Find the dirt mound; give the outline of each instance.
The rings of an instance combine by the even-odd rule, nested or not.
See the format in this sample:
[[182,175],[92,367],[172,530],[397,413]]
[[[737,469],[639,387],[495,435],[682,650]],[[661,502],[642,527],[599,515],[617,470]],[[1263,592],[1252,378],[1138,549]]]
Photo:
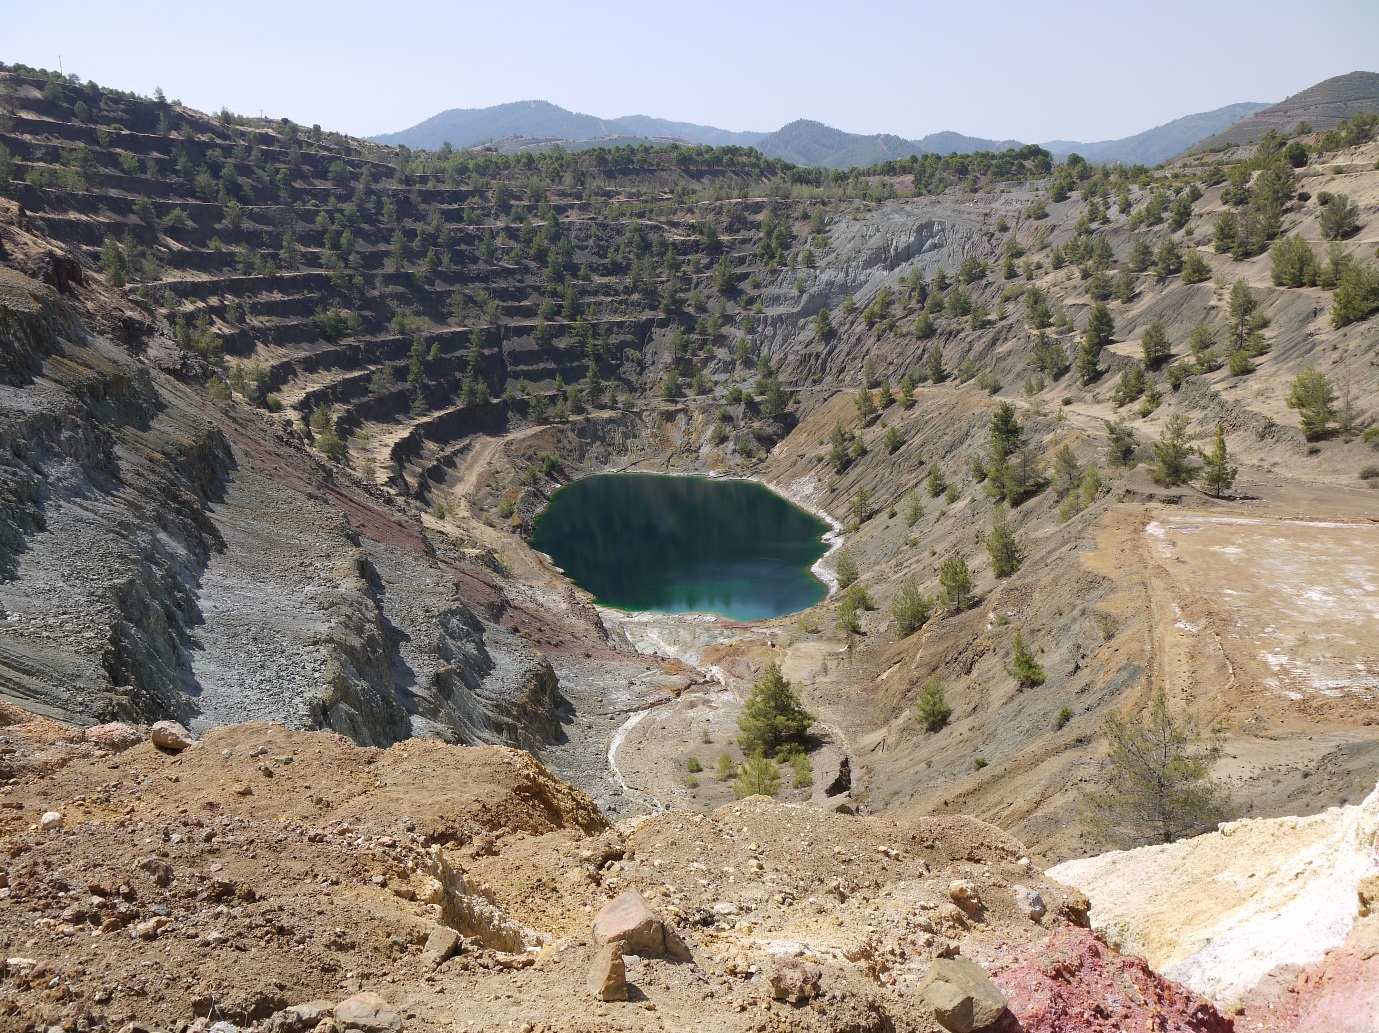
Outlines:
[[[1035,871],[1018,841],[982,822],[957,816],[909,822],[857,818],[755,797],[708,815],[683,810],[610,827],[589,801],[518,750],[411,741],[384,750],[262,722],[221,728],[179,753],[143,744],[116,753],[87,742],[81,730],[7,710],[0,730],[9,780],[0,790],[0,898],[0,1029],[111,1028],[132,1020],[163,1030],[196,1017],[283,1031],[301,1022],[283,1009],[322,1000],[326,1009],[362,991],[380,995],[348,1005],[395,1015],[407,1030],[664,1028],[669,1029],[938,1030],[914,992],[932,959],[961,954],[992,971],[1024,1029],[1053,1031],[1062,1014],[1034,984],[1058,977],[1089,1001],[1115,981],[1161,1008],[1170,1029],[1204,1029],[1191,996],[1086,942],[1084,898]],[[587,991],[593,914],[626,889],[637,889],[690,946],[692,961],[628,957],[629,1001],[600,1004]],[[1079,951],[1086,960],[1055,977],[1056,959]]]

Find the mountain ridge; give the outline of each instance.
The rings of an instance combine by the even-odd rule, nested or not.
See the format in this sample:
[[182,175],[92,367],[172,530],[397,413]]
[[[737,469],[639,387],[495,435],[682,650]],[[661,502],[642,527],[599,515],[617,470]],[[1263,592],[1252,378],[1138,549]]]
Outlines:
[[[487,144],[503,151],[544,149],[558,145],[574,151],[603,143],[615,146],[627,143],[681,141],[688,144],[754,146],[765,155],[803,165],[832,168],[864,167],[923,153],[949,154],[1004,150],[1024,146],[1025,141],[989,139],[947,130],[912,139],[889,133],[851,133],[812,119],[797,119],[772,132],[739,131],[639,114],[607,119],[566,109],[545,100],[524,100],[482,108],[449,108],[407,129],[371,137],[372,142],[434,151],[447,143],[458,150]],[[1075,152],[1091,160],[1155,165],[1265,108],[1263,102],[1241,102],[1205,112],[1193,113],[1124,138],[1091,142],[1056,140],[1040,144],[1060,157]]]
[[1058,155],[1076,153],[1092,161],[1117,160],[1130,164],[1137,163],[1155,165],[1172,157],[1203,138],[1203,134],[1212,135],[1270,105],[1263,102],[1239,102],[1209,111],[1191,114],[1154,127],[1141,133],[1115,140],[1084,142],[1055,140],[1042,143],[1043,147]]
[[1270,129],[1288,134],[1301,122],[1307,122],[1317,131],[1335,128],[1341,121],[1361,112],[1379,113],[1379,73],[1357,70],[1324,80],[1186,147],[1185,153],[1199,152],[1220,147],[1256,142]]
[[682,138],[692,143],[751,146],[767,134],[754,132],[735,132],[718,128],[668,120],[645,115],[632,115],[606,119],[569,110],[547,101],[534,99],[518,101],[482,108],[454,108],[443,111],[407,129],[369,138],[374,142],[390,145],[403,145],[416,149],[436,150],[448,141],[455,148],[462,149],[509,137],[533,137],[577,141],[627,134],[642,137]]

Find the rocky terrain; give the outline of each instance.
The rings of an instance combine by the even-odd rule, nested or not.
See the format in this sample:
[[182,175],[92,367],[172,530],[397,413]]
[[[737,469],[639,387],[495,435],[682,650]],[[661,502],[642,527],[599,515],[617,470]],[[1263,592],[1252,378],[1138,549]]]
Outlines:
[[[4,1021],[22,1030],[219,1021],[277,1029],[508,1028],[937,1029],[1225,1029],[1317,1024],[1370,992],[1362,833],[1379,773],[1374,606],[1376,369],[1372,320],[1379,149],[1362,126],[1305,135],[1271,157],[1240,148],[1151,170],[1054,165],[1040,149],[889,164],[834,177],[734,148],[465,155],[394,150],[283,122],[214,115],[22,69],[0,75],[0,320],[0,697],[4,702]],[[874,609],[837,592],[806,613],[756,624],[602,611],[524,541],[529,523],[563,482],[623,468],[756,478],[833,523]],[[1040,870],[1099,850],[1079,819],[1085,791],[1103,784],[1107,714],[1141,712],[1157,689],[1219,734],[1214,770],[1249,819],[1156,854],[1107,855],[1064,875],[1092,898],[1092,933],[1081,897]],[[734,737],[745,690],[774,660],[817,714],[813,783],[738,802],[729,779],[688,777],[690,760],[745,759]],[[1175,883],[1155,891],[1141,864],[1206,885],[1263,876],[1218,846],[1258,836],[1277,847],[1273,881],[1291,880],[1336,837],[1361,844],[1322,910],[1307,892],[1231,896],[1235,917],[1174,911]],[[1192,447],[1222,431],[1240,476],[1220,495],[1151,478],[1155,448],[1179,417]],[[936,596],[945,559],[969,563],[971,598],[937,605],[906,635],[891,606],[906,584]],[[1329,428],[1305,438],[1287,396],[1306,369],[1325,373],[1337,391]],[[1312,258],[1292,287],[1265,242],[1230,243],[1267,216]],[[993,452],[993,419],[1015,422],[1029,493],[1010,490]],[[953,713],[932,733],[914,718],[921,685],[938,676]],[[998,574],[986,546],[999,521],[1012,530],[1022,562]],[[1019,631],[1047,677],[1022,688],[1008,670]],[[1270,929],[1282,914],[1306,914],[1315,936]],[[597,930],[632,915],[623,953]],[[1092,314],[1114,324],[1086,360]],[[1354,206],[1350,225],[1334,231],[1336,194]],[[1168,354],[1150,361],[1145,342],[1161,332]]]
[[[611,826],[586,796],[554,780],[524,752],[411,740],[383,750],[262,722],[216,729],[188,748],[159,748],[125,725],[79,730],[7,710],[3,736],[9,784],[0,793],[0,820],[9,850],[0,891],[0,935],[7,958],[0,986],[0,1028],[180,1028],[221,1022],[264,1029],[821,1030],[937,1030],[975,1027],[935,1021],[952,996],[1014,1030],[1106,1029],[1228,1030],[1231,1024],[1201,998],[1107,948],[1086,930],[1086,899],[1039,873],[1013,838],[972,818],[857,818],[755,798],[706,813],[682,810]],[[936,961],[953,969],[945,994],[925,986]],[[626,959],[611,967],[598,941],[626,942]]]

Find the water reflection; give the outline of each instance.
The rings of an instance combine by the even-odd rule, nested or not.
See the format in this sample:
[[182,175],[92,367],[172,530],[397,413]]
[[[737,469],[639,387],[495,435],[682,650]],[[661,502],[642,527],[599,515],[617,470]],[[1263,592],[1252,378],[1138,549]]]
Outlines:
[[826,551],[821,539],[829,526],[756,483],[646,474],[608,474],[580,480],[557,492],[535,526],[531,544],[547,554],[602,604],[628,610],[670,612],[706,611],[741,620],[769,618],[799,611],[822,599],[826,590],[807,570]]

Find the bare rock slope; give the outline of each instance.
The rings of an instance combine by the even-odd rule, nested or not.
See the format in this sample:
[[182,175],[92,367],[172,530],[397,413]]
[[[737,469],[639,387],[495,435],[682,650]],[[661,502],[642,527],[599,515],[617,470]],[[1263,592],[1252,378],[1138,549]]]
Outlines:
[[[1050,875],[1088,894],[1093,928],[1120,951],[1144,956],[1154,968],[1198,990],[1223,1007],[1244,1000],[1264,982],[1317,998],[1335,995],[1335,988],[1297,978],[1305,966],[1316,966],[1354,939],[1372,943],[1379,859],[1379,792],[1377,788],[1362,804],[1332,808],[1309,817],[1243,820],[1222,825],[1218,832],[1173,843],[1069,861],[1050,869]],[[1344,988],[1357,989],[1370,1001],[1363,1014],[1376,1023],[1372,972],[1364,979],[1341,980]],[[1361,1023],[1341,1028],[1375,1028]]]

